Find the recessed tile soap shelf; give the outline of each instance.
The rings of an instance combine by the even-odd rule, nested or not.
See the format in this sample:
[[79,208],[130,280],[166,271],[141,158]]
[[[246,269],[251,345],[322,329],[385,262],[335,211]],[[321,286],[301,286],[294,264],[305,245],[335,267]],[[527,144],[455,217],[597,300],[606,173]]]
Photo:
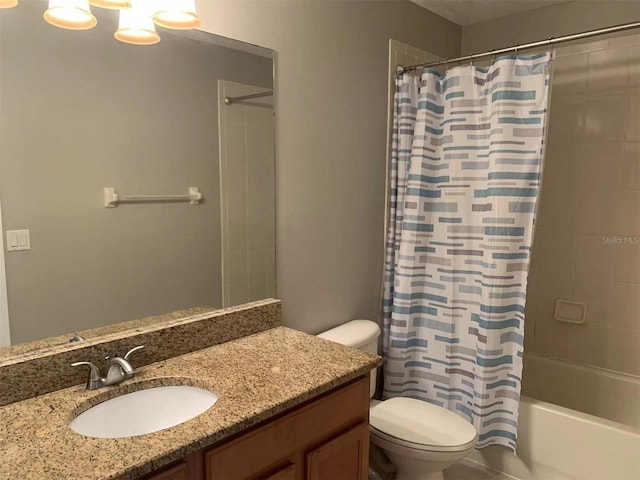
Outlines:
[[576,324],[585,324],[586,322],[587,304],[566,299],[556,299],[554,314],[554,319],[561,322]]

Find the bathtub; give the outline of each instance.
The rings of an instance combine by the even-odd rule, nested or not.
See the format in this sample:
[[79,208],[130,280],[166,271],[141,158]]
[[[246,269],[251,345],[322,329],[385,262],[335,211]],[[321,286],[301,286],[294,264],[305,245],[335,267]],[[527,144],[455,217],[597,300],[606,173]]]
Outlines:
[[[520,406],[517,455],[501,447],[490,447],[472,452],[470,460],[524,480],[640,480],[640,429],[544,401],[522,396]],[[528,393],[534,387],[553,392],[563,386],[565,391],[573,389],[573,393],[562,394],[577,397],[583,395],[598,398],[612,397],[614,402],[599,402],[608,405],[616,405],[628,400],[632,405],[625,404],[630,415],[633,407],[637,408],[639,382],[637,378],[622,376],[574,365],[568,365],[561,361],[525,354],[525,367],[523,392]],[[590,375],[594,377],[578,389],[573,387],[576,378],[585,378]],[[634,398],[617,398],[625,393],[636,393]],[[550,388],[543,389],[545,377]],[[526,380],[528,375],[532,376],[531,383]],[[602,392],[600,388],[610,388]]]

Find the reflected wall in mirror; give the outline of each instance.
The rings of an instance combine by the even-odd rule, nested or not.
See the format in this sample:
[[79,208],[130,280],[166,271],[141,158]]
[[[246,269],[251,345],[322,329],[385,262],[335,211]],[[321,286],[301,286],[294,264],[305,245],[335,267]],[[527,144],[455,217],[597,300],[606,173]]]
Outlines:
[[[195,307],[215,309],[275,296],[274,127],[272,96],[224,105],[224,97],[273,91],[273,51],[198,31],[178,32],[160,29],[161,42],[153,46],[132,46],[113,39],[118,17],[111,11],[93,8],[99,26],[87,31],[67,31],[50,26],[41,17],[48,3],[34,0],[0,12],[0,197],[6,289],[0,281],[0,305],[6,292],[6,305],[0,323],[10,327],[11,345]],[[114,208],[105,208],[104,187],[114,187],[118,195],[187,195],[189,187],[197,187],[202,195],[202,202],[166,201],[120,203]],[[14,250],[13,230],[29,230],[30,250]],[[0,346],[9,344],[7,336],[0,334]]]

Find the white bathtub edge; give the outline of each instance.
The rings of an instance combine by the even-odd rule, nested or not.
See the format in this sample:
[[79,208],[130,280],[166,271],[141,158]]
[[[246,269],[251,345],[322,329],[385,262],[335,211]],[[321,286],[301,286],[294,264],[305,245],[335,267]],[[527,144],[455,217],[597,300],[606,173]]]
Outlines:
[[578,477],[572,477],[539,463],[533,462],[526,463],[523,459],[502,447],[494,446],[478,450],[474,450],[468,459],[493,470],[514,478],[520,480],[579,480]]
[[487,467],[524,480],[628,480],[640,478],[640,434],[637,430],[627,426],[537,400],[521,397],[517,455],[502,447],[489,447],[472,453],[469,459]]

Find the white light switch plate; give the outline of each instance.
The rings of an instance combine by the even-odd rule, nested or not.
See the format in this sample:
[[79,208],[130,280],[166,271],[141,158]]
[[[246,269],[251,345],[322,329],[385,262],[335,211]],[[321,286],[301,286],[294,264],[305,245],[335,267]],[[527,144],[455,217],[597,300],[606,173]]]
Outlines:
[[30,250],[30,232],[27,228],[26,230],[6,230],[7,251],[17,251]]

